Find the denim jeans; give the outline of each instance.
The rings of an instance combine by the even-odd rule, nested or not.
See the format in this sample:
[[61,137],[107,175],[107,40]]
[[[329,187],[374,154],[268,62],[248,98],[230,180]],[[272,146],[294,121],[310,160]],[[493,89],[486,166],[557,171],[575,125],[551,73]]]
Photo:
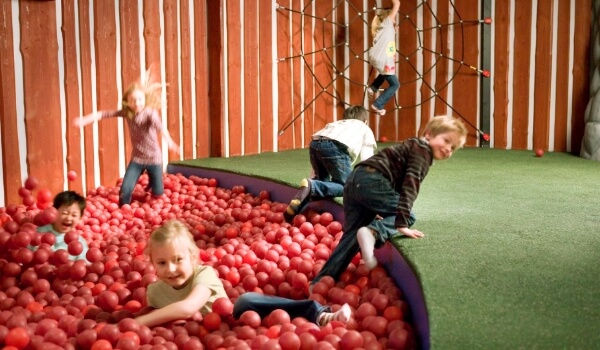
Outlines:
[[[357,231],[362,227],[368,227],[376,232],[376,247],[380,247],[393,236],[399,234],[395,225],[395,220],[399,196],[390,183],[381,173],[370,167],[364,166],[357,166],[348,178],[344,191],[344,212],[345,216],[344,231],[339,243],[318,274],[310,284],[314,284],[324,276],[331,276],[337,281],[340,276],[360,249],[357,239]],[[416,220],[414,214],[410,213],[409,227],[413,225]],[[377,220],[375,215],[380,215],[383,219]]]
[[298,317],[302,317],[311,322],[316,323],[319,315],[323,312],[331,312],[331,308],[327,306],[322,305],[316,301],[308,299],[300,300],[294,300],[276,296],[260,294],[253,292],[249,292],[243,294],[238,297],[234,305],[233,315],[236,320],[246,311],[251,310],[256,312],[260,315],[261,319],[267,316],[273,311],[277,309],[285,310],[289,314],[291,319]]
[[311,165],[314,171],[314,177],[311,182],[311,196],[324,198],[331,197],[339,197],[343,195],[343,188],[346,181],[352,170],[352,160],[345,145],[337,141],[326,139],[320,140],[313,140],[310,144],[309,152]]
[[384,105],[391,99],[399,88],[400,84],[396,75],[385,75],[379,74],[370,86],[370,88],[374,91],[378,90],[384,81],[387,81],[388,85],[389,85],[372,104],[378,109],[383,109]]
[[131,203],[132,194],[139,178],[144,170],[147,171],[149,178],[149,186],[151,187],[153,195],[158,196],[164,194],[164,189],[162,175],[163,175],[162,168],[162,164],[142,164],[131,161],[128,166],[125,173],[121,187],[119,197],[119,204],[122,205]]

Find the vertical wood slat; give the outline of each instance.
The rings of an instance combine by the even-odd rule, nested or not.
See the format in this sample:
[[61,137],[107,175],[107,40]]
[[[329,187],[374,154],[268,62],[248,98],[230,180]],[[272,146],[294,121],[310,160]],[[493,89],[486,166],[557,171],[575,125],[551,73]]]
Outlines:
[[[293,145],[294,148],[300,148],[306,145],[311,133],[306,130],[302,132],[305,116],[301,111],[303,108],[301,76],[300,74],[303,63],[301,57],[297,57],[290,60],[292,67],[292,110],[293,118],[295,118],[293,125],[294,134]],[[298,13],[302,11],[301,5],[301,1],[292,1],[291,24],[292,24],[291,39],[291,56],[298,56],[301,52],[301,48],[302,30],[300,21],[301,17]]]
[[[433,61],[435,58],[430,51],[422,50],[423,58],[422,80],[420,81],[419,94],[421,101],[420,123],[418,126],[417,135],[422,135],[423,131],[431,116],[435,100],[434,93],[431,89],[433,86]],[[424,6],[422,10],[423,12],[423,28],[431,28],[433,24],[433,14],[429,10],[429,6]],[[434,32],[430,30],[422,32],[423,47],[433,47]]]
[[[66,123],[64,127],[66,131],[67,151],[66,161],[67,169],[75,171],[81,175],[81,152],[80,141],[81,137],[79,129],[72,126],[71,119],[79,115],[79,89],[77,65],[76,38],[75,34],[77,29],[75,23],[74,0],[66,0],[62,2],[62,20],[63,36],[64,84]],[[79,175],[75,181],[69,182],[69,188],[82,194],[82,179]]]
[[194,32],[195,44],[194,49],[195,63],[195,75],[194,79],[195,89],[196,113],[196,124],[195,128],[196,134],[196,157],[203,158],[210,156],[210,132],[208,94],[208,80],[207,35],[207,13],[206,2],[202,1],[194,2]]
[[222,99],[224,86],[223,75],[223,59],[224,31],[223,27],[226,22],[222,17],[223,9],[223,0],[206,1],[207,27],[211,29],[211,35],[207,35],[208,65],[209,93],[208,91],[209,117],[211,129],[210,136],[210,156],[219,157],[225,155],[224,146],[224,120],[223,113],[224,107]]
[[[164,0],[163,4],[164,26],[165,68],[165,80],[167,97],[166,102],[168,107],[166,116],[167,120],[167,128],[174,142],[181,145],[180,124],[180,119],[179,102],[180,98],[179,93],[179,84],[180,82],[178,70],[179,61],[178,56],[178,45],[179,39],[177,30],[179,21],[177,9],[178,0]],[[169,149],[168,161],[179,159],[179,155]],[[163,162],[168,162],[164,158]]]
[[510,33],[509,29],[510,11],[510,1],[495,2],[495,18],[493,18],[495,29],[495,40],[492,54],[494,58],[494,66],[490,73],[493,80],[494,107],[493,116],[494,125],[493,130],[494,138],[492,148],[498,148],[505,149],[508,144],[507,131],[509,114],[508,105],[509,98],[508,94],[509,82],[509,62],[508,55],[501,53],[509,53],[509,43]]
[[[317,131],[314,126],[314,101],[313,101],[315,93],[314,82],[314,78],[312,72],[314,70],[313,37],[315,34],[312,27],[313,19],[311,16],[304,16],[304,23],[302,23],[304,32],[303,52],[305,53],[304,62],[306,65],[304,72],[304,79],[305,83],[304,90],[304,108],[306,108],[304,112],[305,134],[306,138],[311,138],[313,134]],[[306,8],[307,11],[312,14],[312,8]],[[309,143],[306,144],[308,147]]]
[[259,55],[257,54],[260,50],[258,32],[259,23],[258,10],[258,0],[246,0],[244,7],[244,53],[244,57],[243,61],[244,65],[244,84],[242,90],[244,101],[244,154],[257,154],[260,152],[259,147],[259,129],[260,125],[259,112],[259,96],[260,92],[259,78],[260,74],[259,67]]
[[[417,23],[416,12],[410,12],[417,7],[417,0],[406,0],[401,2],[401,10],[399,13],[399,19],[396,19],[397,29],[396,35],[397,49],[399,53],[396,55],[397,63],[397,75],[401,85],[392,101],[391,108],[396,108],[396,103],[400,106],[415,106],[418,104],[417,97],[417,86],[418,78],[415,67],[417,67],[416,55],[411,54],[418,45],[417,38],[414,27],[409,27],[410,23]],[[414,136],[417,129],[415,115],[415,108],[403,108],[395,110],[396,118],[396,124],[386,124],[385,128],[396,128],[396,134],[391,136],[396,140],[403,140],[408,138]],[[410,22],[403,17],[410,14]],[[381,119],[388,120],[387,114]],[[409,33],[412,35],[401,35],[401,33]]]
[[278,71],[277,82],[279,115],[278,118],[280,130],[285,131],[278,138],[278,150],[284,150],[293,148],[293,141],[295,132],[292,119],[294,116],[292,108],[292,93],[291,89],[292,77],[292,64],[291,59],[280,60],[290,56],[290,47],[291,35],[289,27],[291,13],[287,10],[292,2],[288,0],[278,2],[287,9],[278,9],[277,14],[277,58],[280,59],[277,67]]
[[[123,94],[129,86],[140,79],[141,68],[140,67],[140,57],[139,53],[140,49],[139,26],[138,19],[138,6],[137,2],[120,0],[119,5],[119,9],[121,64],[121,83]],[[127,165],[131,159],[132,146],[127,123],[122,119],[117,121],[123,125],[125,146],[124,150],[125,162]],[[123,108],[120,102],[118,108]]]
[[[556,89],[554,98],[556,102],[554,128],[554,135],[550,135],[554,140],[554,145],[553,150],[563,152],[568,150],[567,139],[568,131],[567,127],[568,113],[568,97],[571,92],[568,88],[569,74],[569,55],[561,55],[556,52]],[[571,14],[570,1],[558,0],[558,19],[557,40],[556,49],[560,50],[569,46],[570,38],[570,18]]]
[[[79,28],[79,46],[80,52],[79,63],[81,71],[81,92],[82,110],[81,114],[87,115],[93,112],[94,108],[92,102],[93,91],[92,82],[92,54],[91,47],[92,43],[90,35],[91,31],[90,23],[90,11],[89,0],[78,0]],[[95,187],[96,179],[95,154],[93,129],[91,125],[83,128],[84,144],[84,156],[86,187],[86,191]]]
[[[62,130],[60,120],[61,111],[59,90],[61,87],[58,78],[58,47],[56,27],[56,2],[20,2],[19,15],[21,39],[21,49],[23,60],[23,77],[25,113],[25,123],[27,140],[27,159],[28,173],[39,178],[42,186],[47,187],[54,195],[64,189],[64,181],[62,139]],[[40,137],[47,134],[51,137]],[[38,84],[41,80],[44,84]]]
[[552,96],[551,97],[552,59],[552,46],[553,4],[555,0],[549,1],[538,2],[537,11],[535,56],[534,91],[534,97],[533,144],[534,149],[540,148],[546,150],[548,149],[549,121]]
[[[434,115],[444,115],[448,113],[448,107],[444,101],[448,101],[448,72],[453,66],[451,62],[445,57],[450,56],[449,43],[449,33],[448,26],[442,26],[433,32],[437,36],[435,52],[442,56],[436,58],[435,71],[435,90],[437,93],[438,98],[435,99],[435,104]],[[437,7],[436,16],[438,20],[438,24],[447,24],[449,21],[449,2],[443,1],[437,3]]]
[[592,0],[581,0],[576,3],[574,37],[573,61],[576,63],[573,66],[573,89],[572,114],[573,116],[571,124],[572,129],[571,142],[571,152],[579,154],[585,128],[584,117],[589,98],[590,70],[590,46],[591,36],[590,31]]
[[[471,22],[455,25],[454,31],[454,58],[461,59],[465,62],[457,68],[457,73],[452,83],[453,91],[453,101],[449,101],[455,110],[465,119],[468,130],[466,145],[471,146],[477,146],[479,139],[479,133],[477,132],[479,115],[478,111],[479,89],[478,91],[479,79],[483,78],[474,70],[469,68],[464,64],[476,67],[479,65],[479,25]],[[455,22],[477,19],[479,16],[479,7],[463,2],[456,2],[455,7]]]
[[181,78],[181,107],[180,120],[182,124],[182,131],[180,147],[180,151],[184,159],[189,159],[193,157],[193,135],[192,104],[192,83],[191,79],[192,75],[191,70],[191,45],[190,10],[188,1],[180,1],[180,42],[181,52],[180,56]]
[[227,83],[228,99],[228,103],[227,107],[228,111],[229,139],[229,156],[243,155],[242,135],[244,126],[241,119],[242,114],[241,59],[242,55],[241,48],[241,35],[240,0],[227,0],[226,18],[227,32],[227,61],[228,79]]
[[[316,84],[315,89],[315,94],[319,96],[315,103],[314,126],[315,130],[321,129],[329,122],[333,121],[333,98],[331,97],[333,90],[331,83],[332,78],[331,61],[325,50],[315,54],[315,68],[314,68]],[[315,44],[317,48],[327,48],[332,46],[332,24],[322,19],[325,18],[329,21],[333,20],[331,12],[332,8],[332,1],[323,1],[317,7],[315,13],[317,17],[315,27]]]
[[512,81],[513,89],[513,94],[512,98],[514,102],[512,107],[512,148],[517,149],[526,149],[528,144],[528,127],[529,103],[530,67],[531,30],[532,12],[531,0],[523,0],[515,10],[515,17],[514,30],[519,39],[515,38],[514,47],[514,65]]
[[[98,110],[114,110],[119,104],[117,93],[116,72],[116,64],[115,57],[104,53],[116,51],[116,41],[115,4],[111,2],[102,2],[94,1],[94,42],[96,58],[96,90]],[[100,121],[98,127],[98,151],[100,171],[100,183],[105,184],[114,184],[119,177],[118,156],[119,147],[115,139],[117,132],[117,118],[110,118]]]
[[[344,71],[345,65],[345,59],[346,55],[352,55],[351,43],[353,37],[361,35],[352,29],[352,22],[349,22],[351,16],[357,12],[352,9],[352,5],[349,0],[347,11],[343,3],[338,3],[336,14],[334,21],[342,24],[349,23],[350,27],[340,26],[334,26],[334,43],[340,43],[345,42],[349,32],[353,34],[345,45],[340,45],[334,48],[335,56],[334,61],[336,69],[334,73],[340,73],[333,76],[337,79],[334,84],[334,93],[336,97],[335,104],[335,108],[337,115],[337,120],[342,119],[345,106],[344,101],[353,104],[353,99],[346,100],[346,84],[351,89],[352,84],[348,79],[352,79],[352,69]],[[347,57],[351,61],[353,57]],[[360,41],[361,48],[363,43]],[[344,78],[347,74],[347,79]]]
[[18,6],[17,3],[10,1],[0,1],[0,44],[0,132],[1,132],[2,171],[4,190],[4,196],[3,200],[7,203],[19,203],[20,199],[17,190],[22,185],[21,173],[20,152],[23,152],[19,146],[17,135],[17,113],[15,83],[16,76],[13,52],[14,48],[13,37],[13,29],[15,24],[12,19],[12,6]]
[[[363,62],[365,42],[369,42],[369,35],[365,36],[364,32],[365,28],[365,23],[362,19],[368,22],[368,16],[363,6],[363,0],[350,0],[348,6],[348,15],[349,25],[347,28],[348,32],[346,36],[349,40],[348,44],[350,49],[348,51],[350,65],[348,71],[348,84],[350,90],[348,104],[350,105],[339,104],[342,108],[338,113],[338,119],[342,119],[344,109],[351,105],[363,105],[363,98],[365,95],[365,89],[364,85],[367,84],[368,77],[364,75],[364,67],[369,63]],[[347,81],[341,77],[337,78],[343,82]],[[358,12],[366,14],[361,17]],[[339,67],[346,68],[343,65]],[[344,38],[338,40],[346,39]]]
[[273,65],[275,64],[272,49],[274,44],[271,39],[272,35],[272,17],[274,9],[272,3],[265,1],[258,1],[259,23],[259,43],[260,49],[258,54],[259,58],[259,62],[260,106],[259,113],[260,127],[260,151],[263,152],[273,151],[273,144],[274,140],[273,133],[278,131],[274,130],[273,95],[272,97],[273,84]]

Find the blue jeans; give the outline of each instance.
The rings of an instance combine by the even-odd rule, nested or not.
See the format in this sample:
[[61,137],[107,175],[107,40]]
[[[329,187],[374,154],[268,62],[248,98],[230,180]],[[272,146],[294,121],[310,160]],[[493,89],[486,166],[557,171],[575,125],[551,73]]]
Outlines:
[[[314,172],[314,177],[310,182],[310,192],[309,196],[311,199],[340,197],[343,193],[343,188],[346,180],[352,170],[352,160],[347,150],[347,146],[337,141],[328,139],[312,140],[309,147],[309,152],[311,165]],[[305,200],[295,212],[300,213],[304,211],[310,202]]]
[[[344,231],[339,243],[318,274],[310,284],[314,284],[324,276],[331,276],[337,281],[354,257],[360,250],[357,238],[357,231],[362,227],[368,227],[374,230],[376,238],[375,246],[379,247],[394,236],[399,234],[395,225],[396,212],[399,199],[399,195],[392,186],[390,181],[383,176],[379,171],[367,166],[357,166],[348,178],[344,191],[344,212],[345,216]],[[413,225],[416,220],[414,213],[410,212],[409,227]],[[383,219],[377,220],[375,215],[380,215]]]
[[260,315],[261,319],[267,316],[273,311],[277,309],[281,309],[285,311],[289,314],[291,319],[298,317],[302,317],[311,322],[316,323],[319,315],[323,312],[331,312],[331,308],[327,306],[322,305],[316,301],[308,299],[300,300],[294,300],[281,297],[261,294],[253,292],[248,292],[239,296],[234,304],[233,313],[233,318],[238,319],[246,311],[251,310],[256,312]]
[[378,90],[385,80],[389,85],[372,104],[378,109],[383,109],[384,105],[391,99],[399,88],[400,84],[396,75],[385,75],[379,74],[370,86],[370,88],[374,91]]
[[153,195],[158,196],[164,194],[164,189],[162,175],[163,175],[162,168],[162,164],[142,164],[131,161],[128,166],[125,173],[121,187],[119,197],[119,205],[130,204],[131,202],[132,194],[136,184],[143,171],[146,170],[149,177],[149,186],[151,187]]

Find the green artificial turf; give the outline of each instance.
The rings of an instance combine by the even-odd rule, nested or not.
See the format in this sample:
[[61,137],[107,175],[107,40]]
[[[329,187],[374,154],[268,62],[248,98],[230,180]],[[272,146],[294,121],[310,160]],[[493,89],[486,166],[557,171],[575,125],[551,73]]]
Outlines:
[[[423,184],[414,208],[418,220],[415,227],[425,233],[425,238],[417,240],[400,238],[394,243],[413,267],[421,281],[429,315],[432,349],[581,349],[600,348],[600,163],[586,160],[567,153],[547,153],[541,158],[534,157],[532,152],[473,148],[458,151],[450,160],[435,162]],[[182,162],[186,164],[226,169],[244,174],[268,178],[295,186],[310,170],[307,150],[296,150],[225,159],[207,159]]]

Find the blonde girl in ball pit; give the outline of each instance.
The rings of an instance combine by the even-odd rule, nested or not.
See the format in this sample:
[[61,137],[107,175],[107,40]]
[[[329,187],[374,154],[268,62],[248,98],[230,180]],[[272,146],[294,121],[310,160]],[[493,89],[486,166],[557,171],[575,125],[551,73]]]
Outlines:
[[162,121],[159,114],[160,104],[160,91],[163,85],[152,81],[149,71],[147,71],[141,80],[130,85],[123,94],[122,103],[122,110],[100,111],[74,120],[74,125],[80,128],[97,121],[108,118],[119,117],[124,118],[128,125],[132,148],[131,160],[128,165],[121,185],[119,197],[119,205],[130,204],[133,191],[137,182],[143,171],[147,171],[149,178],[149,187],[155,197],[162,195],[164,191],[163,180],[163,173],[162,154],[159,144],[157,134],[160,133],[162,137],[167,143],[169,148],[176,153],[180,152],[179,146],[172,140],[167,129],[162,127]]
[[[189,319],[201,320],[203,316],[212,311],[212,306],[216,299],[228,297],[221,281],[213,268],[199,264],[199,250],[185,223],[174,220],[165,223],[151,234],[145,250],[155,268],[158,280],[147,287],[147,305],[155,310],[145,314],[137,316],[136,320],[142,325],[150,327],[173,321]],[[234,304],[233,317],[237,320],[245,311],[252,310],[264,318],[277,309],[285,310],[292,318],[303,317],[309,321],[322,326],[334,320],[344,323],[349,322],[351,315],[351,308],[346,303],[336,312],[332,312],[330,307],[324,306],[313,300],[294,300],[252,292],[248,292],[239,296]]]

